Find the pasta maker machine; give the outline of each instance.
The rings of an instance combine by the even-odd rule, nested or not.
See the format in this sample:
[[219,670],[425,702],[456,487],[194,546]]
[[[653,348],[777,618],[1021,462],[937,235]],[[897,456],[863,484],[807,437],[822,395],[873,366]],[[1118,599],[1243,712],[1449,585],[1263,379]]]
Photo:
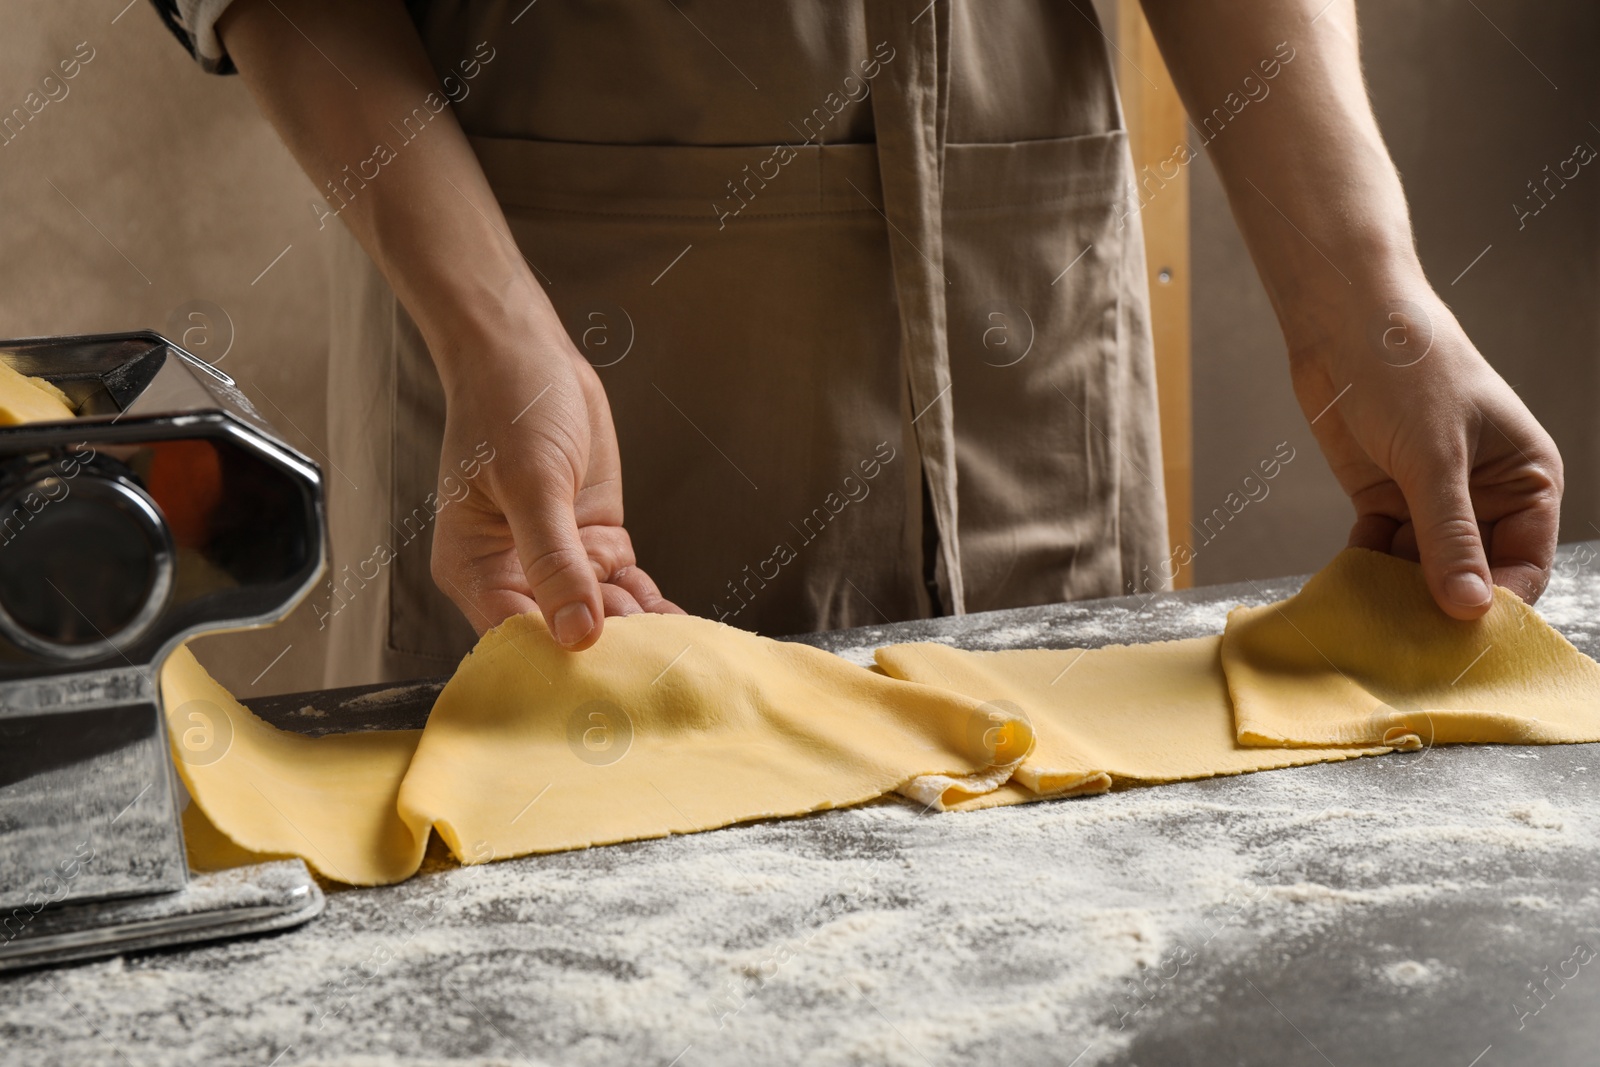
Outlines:
[[[325,898],[301,860],[278,861],[207,874],[189,872],[180,815],[187,796],[175,770],[158,680],[166,655],[195,634],[266,625],[282,618],[311,588],[325,567],[323,488],[318,467],[279,438],[228,376],[153,332],[0,341],[0,359],[19,373],[48,381],[64,392],[77,418],[0,427],[0,971],[277,929],[305,922],[320,912]],[[229,732],[212,707],[193,710],[194,731],[177,750],[177,759],[217,759]]]

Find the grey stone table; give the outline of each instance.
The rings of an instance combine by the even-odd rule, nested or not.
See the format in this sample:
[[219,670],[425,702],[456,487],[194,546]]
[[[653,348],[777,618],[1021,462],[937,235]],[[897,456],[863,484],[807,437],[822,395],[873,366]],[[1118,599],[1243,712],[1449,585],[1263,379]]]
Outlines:
[[[1600,1042],[1600,745],[1533,748],[1462,746],[964,814],[927,814],[898,801],[687,836],[460,869],[436,848],[421,874],[398,887],[332,890],[325,916],[290,933],[36,972],[0,980],[0,1062],[35,1064],[767,1064],[1380,1064],[1471,1066],[1597,1063]],[[1082,603],[826,634],[808,640],[862,662],[882,643],[934,639],[973,649],[1086,646],[1220,633],[1228,607],[1285,597],[1299,583],[1283,579],[1135,600]],[[1540,612],[1587,652],[1600,652],[1600,569],[1593,544],[1567,547]],[[316,726],[385,725],[369,699]]]

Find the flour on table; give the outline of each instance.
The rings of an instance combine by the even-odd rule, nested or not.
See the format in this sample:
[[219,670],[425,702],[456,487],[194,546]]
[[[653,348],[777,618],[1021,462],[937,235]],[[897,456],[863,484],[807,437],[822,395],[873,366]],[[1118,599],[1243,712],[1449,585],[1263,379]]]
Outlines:
[[1403,989],[1415,991],[1429,991],[1454,976],[1454,971],[1436,959],[1422,961],[1403,959],[1378,968],[1378,974],[1389,984]]
[[[1114,1058],[1139,1024],[1172,1012],[1209,1011],[1199,972],[1264,948],[1316,937],[1375,910],[1492,893],[1518,902],[1507,923],[1545,899],[1539,869],[1584,847],[1600,828],[1592,810],[1519,797],[1501,781],[1495,749],[1386,757],[1357,785],[1337,766],[1266,772],[1225,783],[1192,783],[965,814],[926,814],[898,801],[676,838],[459,869],[437,857],[415,879],[395,887],[332,892],[325,917],[295,933],[20,976],[5,983],[0,1019],[13,1055],[39,1065],[103,1059],[111,1039],[135,1062],[209,1063],[218,1047],[245,1061],[290,1064],[672,1063],[691,1065],[794,1061],[831,1065],[1077,1060],[1080,1067]],[[1374,979],[1419,995],[1450,978],[1441,963],[1392,957],[1372,960]],[[1473,760],[1445,771],[1444,759]]]

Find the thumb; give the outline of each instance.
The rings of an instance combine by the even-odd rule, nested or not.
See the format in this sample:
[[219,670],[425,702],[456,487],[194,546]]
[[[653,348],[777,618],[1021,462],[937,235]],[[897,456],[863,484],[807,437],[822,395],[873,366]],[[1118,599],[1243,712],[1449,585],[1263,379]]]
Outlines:
[[1492,580],[1468,488],[1464,462],[1404,489],[1425,578],[1436,603],[1455,619],[1472,620],[1485,615],[1493,601]]
[[587,648],[599,639],[604,614],[599,581],[579,533],[571,492],[553,484],[529,486],[527,491],[510,493],[504,509],[528,586],[556,643],[572,651]]

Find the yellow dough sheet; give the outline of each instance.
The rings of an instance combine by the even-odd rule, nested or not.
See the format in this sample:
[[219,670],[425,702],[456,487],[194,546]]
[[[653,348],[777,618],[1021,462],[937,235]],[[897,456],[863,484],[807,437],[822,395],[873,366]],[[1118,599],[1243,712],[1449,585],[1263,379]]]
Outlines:
[[[272,728],[236,703],[184,649],[171,657],[162,677],[175,758],[196,805],[224,837],[255,853],[296,853],[329,878],[359,885],[400,881],[417,869],[433,828],[463,863],[704,830],[748,820],[857,804],[898,789],[939,808],[1003,784],[1034,743],[1025,718],[956,693],[885,677],[811,647],[765,639],[706,619],[652,614],[610,619],[597,646],[578,654],[559,649],[536,615],[512,618],[485,636],[443,690],[422,732],[359,733],[313,739]],[[221,732],[232,738],[220,755],[214,746]]]
[[76,415],[70,406],[68,399],[55,385],[42,379],[25,376],[0,361],[0,426],[9,426],[41,421],[57,421],[74,419]]
[[1283,604],[1234,611],[1223,636],[1096,649],[967,652],[932,643],[879,649],[875,671],[809,647],[774,641],[698,617],[649,615],[610,619],[598,645],[580,654],[559,649],[535,614],[511,619],[484,636],[440,695],[424,731],[346,734],[314,739],[272,728],[242,707],[183,649],[169,659],[162,680],[174,753],[197,808],[186,820],[194,864],[204,868],[239,862],[244,853],[299,855],[329,878],[356,884],[397,882],[414,872],[435,829],[462,863],[706,830],[737,822],[857,804],[896,790],[934,809],[959,810],[1362,756],[1433,741],[1576,741],[1600,739],[1600,669],[1503,590],[1483,621],[1456,623],[1432,604],[1416,564],[1350,549]]
[[974,799],[965,807],[984,807],[1054,796],[1102,792],[1118,784],[1155,783],[1232,774],[1388,752],[1387,747],[1261,748],[1239,744],[1219,657],[1220,637],[1204,638],[1093,649],[969,652],[937,644],[892,645],[875,653],[879,667],[894,677],[940,685],[979,699],[1010,704],[1027,711],[1037,741],[1032,752],[1014,772],[1011,788]]
[[276,728],[254,716],[208,675],[186,647],[171,654],[162,672],[163,698],[176,765],[194,803],[224,837],[198,832],[189,817],[184,820],[191,861],[200,870],[224,865],[216,854],[230,841],[249,852],[299,855],[326,877],[353,884],[377,884],[403,880],[417,869],[425,843],[399,815],[397,795],[422,731],[374,731],[313,738]]
[[1262,607],[1235,609],[1229,617],[1220,652],[1242,744],[1295,746],[1384,744],[1402,748],[1453,742],[1556,743],[1600,741],[1600,666],[1576,649],[1527,605],[1504,589],[1496,588],[1490,612],[1476,621],[1455,621],[1434,605],[1419,565],[1370,550],[1347,548],[1288,601]]

